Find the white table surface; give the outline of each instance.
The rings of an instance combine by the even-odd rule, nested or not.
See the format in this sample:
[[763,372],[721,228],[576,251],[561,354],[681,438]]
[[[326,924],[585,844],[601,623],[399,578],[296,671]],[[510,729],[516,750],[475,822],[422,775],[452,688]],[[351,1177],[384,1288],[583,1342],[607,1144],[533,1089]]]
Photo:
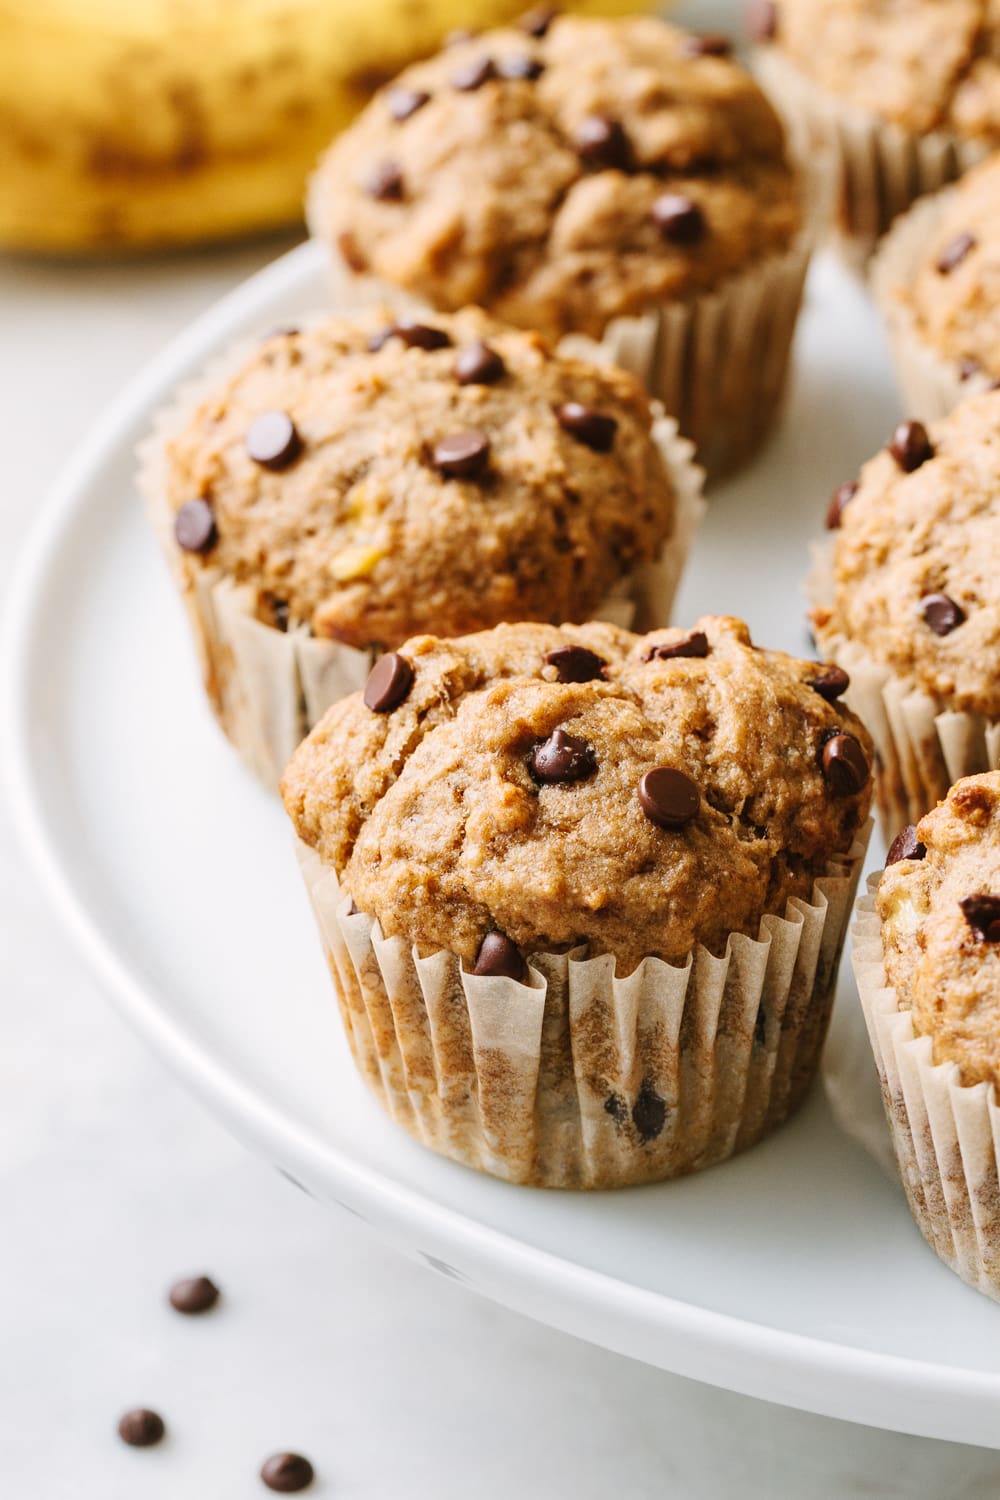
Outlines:
[[[7,809],[0,808],[0,1496],[21,1500],[240,1500],[266,1494],[255,1475],[262,1459],[277,1448],[298,1448],[312,1458],[319,1477],[310,1494],[361,1500],[536,1500],[645,1500],[827,1500],[859,1496],[968,1500],[1000,1494],[1000,1455],[852,1427],[725,1394],[629,1362],[530,1323],[396,1257],[353,1220],[314,1203],[232,1142],[125,1029],[58,930],[14,846]],[[55,470],[107,399],[191,316],[283,247],[274,245],[107,267],[0,262],[0,589]],[[225,1300],[203,1319],[182,1319],[165,1305],[164,1291],[176,1276],[203,1271],[218,1279]],[[168,1439],[155,1450],[128,1450],[114,1435],[119,1412],[138,1403],[156,1407],[169,1425]]]

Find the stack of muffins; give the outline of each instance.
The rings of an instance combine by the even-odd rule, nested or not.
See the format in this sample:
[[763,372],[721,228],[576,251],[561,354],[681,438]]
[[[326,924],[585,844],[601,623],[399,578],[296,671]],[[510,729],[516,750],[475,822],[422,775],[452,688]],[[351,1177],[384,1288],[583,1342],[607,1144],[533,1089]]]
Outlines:
[[[1000,489],[1000,230],[995,162],[910,210],[876,258],[875,288],[905,372],[916,366],[913,415],[831,505],[832,540],[811,579],[821,663],[762,649],[725,613],[671,627],[670,606],[703,507],[702,482],[750,461],[777,419],[815,221],[808,169],[795,166],[778,113],[718,36],[691,36],[650,17],[586,22],[536,10],[518,27],[463,39],[384,88],[320,163],[308,200],[312,231],[327,247],[336,308],[232,354],[177,399],[142,450],[141,487],[189,610],[211,704],[225,732],[268,787],[281,785],[351,1049],[361,1074],[392,1118],[432,1149],[515,1183],[603,1188],[665,1179],[719,1162],[759,1140],[796,1110],[816,1074],[875,796],[895,857],[880,900],[887,957],[873,982],[879,917],[864,903],[859,975],[914,1210],[938,1250],[977,1284],[1000,1295],[1000,1245],[947,1254],[925,1130],[900,1102],[877,1016],[903,1017],[926,1070],[994,1105],[1000,1038],[986,1006],[1000,926],[1000,891],[988,891],[993,841],[1000,841],[1000,772],[1000,722],[994,505]],[[837,180],[844,228],[866,253],[893,213],[982,154],[992,140],[997,41],[984,17],[929,54],[920,5],[860,6],[852,0],[786,0],[755,8],[754,29],[794,142],[812,141],[811,173]],[[856,171],[863,135],[879,192]]]

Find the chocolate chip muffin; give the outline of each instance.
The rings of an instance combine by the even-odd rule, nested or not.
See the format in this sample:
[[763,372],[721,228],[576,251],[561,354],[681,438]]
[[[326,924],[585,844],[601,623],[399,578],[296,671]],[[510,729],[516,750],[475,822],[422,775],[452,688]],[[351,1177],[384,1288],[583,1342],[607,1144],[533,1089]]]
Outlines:
[[799,154],[829,170],[835,178],[840,226],[854,249],[865,256],[896,217],[920,195],[943,185],[990,151],[1000,147],[1000,18],[993,0],[780,0],[751,7],[751,21],[758,43],[758,73],[787,118]]
[[1000,155],[995,155],[965,176],[960,183],[920,201],[896,223],[873,262],[873,284],[890,339],[898,381],[910,411],[925,422],[944,415],[969,394],[1000,385]]
[[639,606],[664,619],[697,511],[699,478],[672,425],[658,417],[633,376],[551,351],[539,336],[511,329],[472,309],[423,321],[372,310],[354,319],[333,319],[270,336],[183,406],[172,432],[156,441],[143,484],[191,613],[205,662],[208,692],[225,729],[272,786],[301,737],[333,698],[364,683],[374,655],[430,627],[457,633],[511,619],[586,618],[618,596],[611,613]]
[[370,284],[445,310],[474,301],[521,327],[538,329],[548,337],[582,336],[642,377],[715,469],[741,461],[767,428],[780,394],[805,266],[802,199],[777,116],[751,78],[728,58],[725,39],[689,36],[650,16],[611,21],[567,17],[476,36],[401,74],[332,146],[313,181],[308,212],[313,229],[333,250],[337,300],[361,297]]
[[873,878],[871,895],[860,904],[855,944],[858,982],[875,1050],[891,1133],[914,1216],[930,1244],[962,1278],[1000,1301],[1000,1197],[994,1127],[1000,1065],[1000,771],[959,780],[936,809],[898,837],[883,875]]
[[707,617],[694,626],[638,636],[610,624],[506,626],[456,640],[417,637],[377,662],[364,692],[334,705],[296,753],[283,779],[283,799],[295,826],[347,1026],[361,1071],[395,1117],[434,1148],[513,1180],[587,1187],[659,1179],[709,1164],[755,1141],[799,1104],[816,1069],[870,801],[871,740],[839,699],[846,679],[830,667],[754,648],[741,621]]
[[1000,592],[995,557],[1000,554],[1000,391],[973,397],[928,429],[918,422],[902,423],[887,447],[836,495],[829,519],[836,529],[831,578],[814,577],[813,624],[822,650],[851,674],[848,700],[870,727],[878,748],[878,796],[888,838],[932,808],[958,777],[995,767],[1000,755],[1000,681],[995,670],[1000,638]]

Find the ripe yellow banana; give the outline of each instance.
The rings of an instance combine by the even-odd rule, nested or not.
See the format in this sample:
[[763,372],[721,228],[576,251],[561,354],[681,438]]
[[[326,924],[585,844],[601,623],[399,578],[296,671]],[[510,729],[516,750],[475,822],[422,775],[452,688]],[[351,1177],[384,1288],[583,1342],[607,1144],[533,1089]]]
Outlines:
[[[228,237],[294,221],[300,215],[304,183],[321,150],[365,102],[372,90],[414,59],[433,51],[450,29],[498,25],[525,9],[530,0],[0,0],[0,247],[67,253],[161,246]],[[607,12],[635,9],[635,0],[584,0],[571,8]]]

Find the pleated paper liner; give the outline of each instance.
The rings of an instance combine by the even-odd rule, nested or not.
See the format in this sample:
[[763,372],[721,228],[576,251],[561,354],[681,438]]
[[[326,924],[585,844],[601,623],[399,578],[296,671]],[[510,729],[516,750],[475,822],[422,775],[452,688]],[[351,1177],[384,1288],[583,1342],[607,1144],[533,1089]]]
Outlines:
[[831,860],[808,900],[790,899],[784,915],[763,916],[757,939],[733,933],[721,958],[699,946],[680,967],[647,957],[628,977],[617,978],[611,956],[587,958],[586,950],[532,955],[528,982],[473,975],[447,950],[420,955],[400,938],[386,939],[371,917],[352,911],[333,870],[301,842],[298,851],[354,1060],[363,1079],[391,1118],[429,1149],[510,1182],[562,1188],[610,1188],[665,1180],[718,1163],[753,1145],[796,1111],[814,1080],[828,1024],[840,955],[870,830],[869,823],[849,853]]
[[897,217],[918,198],[951,182],[988,153],[987,145],[939,131],[911,133],[833,95],[801,71],[777,46],[757,48],[753,58],[753,70],[785,119],[794,156],[825,179],[822,196],[833,206],[833,228],[839,231],[841,249],[857,269],[863,269],[876,244]]
[[921,263],[954,196],[953,186],[920,201],[899,218],[881,245],[871,265],[872,288],[887,332],[896,377],[908,415],[929,423],[947,415],[962,399],[992,387],[991,377],[979,373],[963,379],[957,362],[945,359],[921,336],[908,293]]
[[859,900],[853,935],[854,970],[874,1053],[897,1164],[913,1217],[929,1245],[965,1283],[1000,1301],[1000,1179],[997,1172],[1000,1149],[1000,1115],[993,1086],[985,1082],[972,1086],[962,1085],[957,1064],[934,1064],[931,1038],[916,1035],[909,1011],[900,1008],[898,994],[886,981],[879,919],[874,906],[879,873],[869,880],[869,893]]
[[[926,692],[917,682],[876,661],[864,647],[834,632],[815,630],[821,655],[843,667],[852,678],[844,700],[867,726],[875,744],[876,799],[882,831],[888,844],[904,826],[915,823],[941,800],[958,779],[1000,767],[1000,723],[980,715],[958,711]],[[828,607],[833,599],[832,542],[817,543],[805,590],[813,607]]]
[[[183,427],[205,395],[237,367],[251,346],[244,345],[220,357],[205,373],[183,388],[155,421],[153,432],[140,449],[138,483],[148,514],[183,597],[209,700],[221,727],[250,769],[269,790],[277,790],[283,771],[298,745],[332,703],[363,687],[381,646],[362,650],[314,635],[305,624],[284,632],[259,619],[257,591],[250,585],[239,585],[216,569],[184,558],[173,535],[174,514],[167,500],[166,448],[171,436]],[[674,596],[704,509],[702,470],[694,463],[692,445],[678,435],[675,421],[657,414],[651,430],[676,495],[675,529],[657,559],[628,575],[594,613],[594,617],[643,631],[669,623]]]

